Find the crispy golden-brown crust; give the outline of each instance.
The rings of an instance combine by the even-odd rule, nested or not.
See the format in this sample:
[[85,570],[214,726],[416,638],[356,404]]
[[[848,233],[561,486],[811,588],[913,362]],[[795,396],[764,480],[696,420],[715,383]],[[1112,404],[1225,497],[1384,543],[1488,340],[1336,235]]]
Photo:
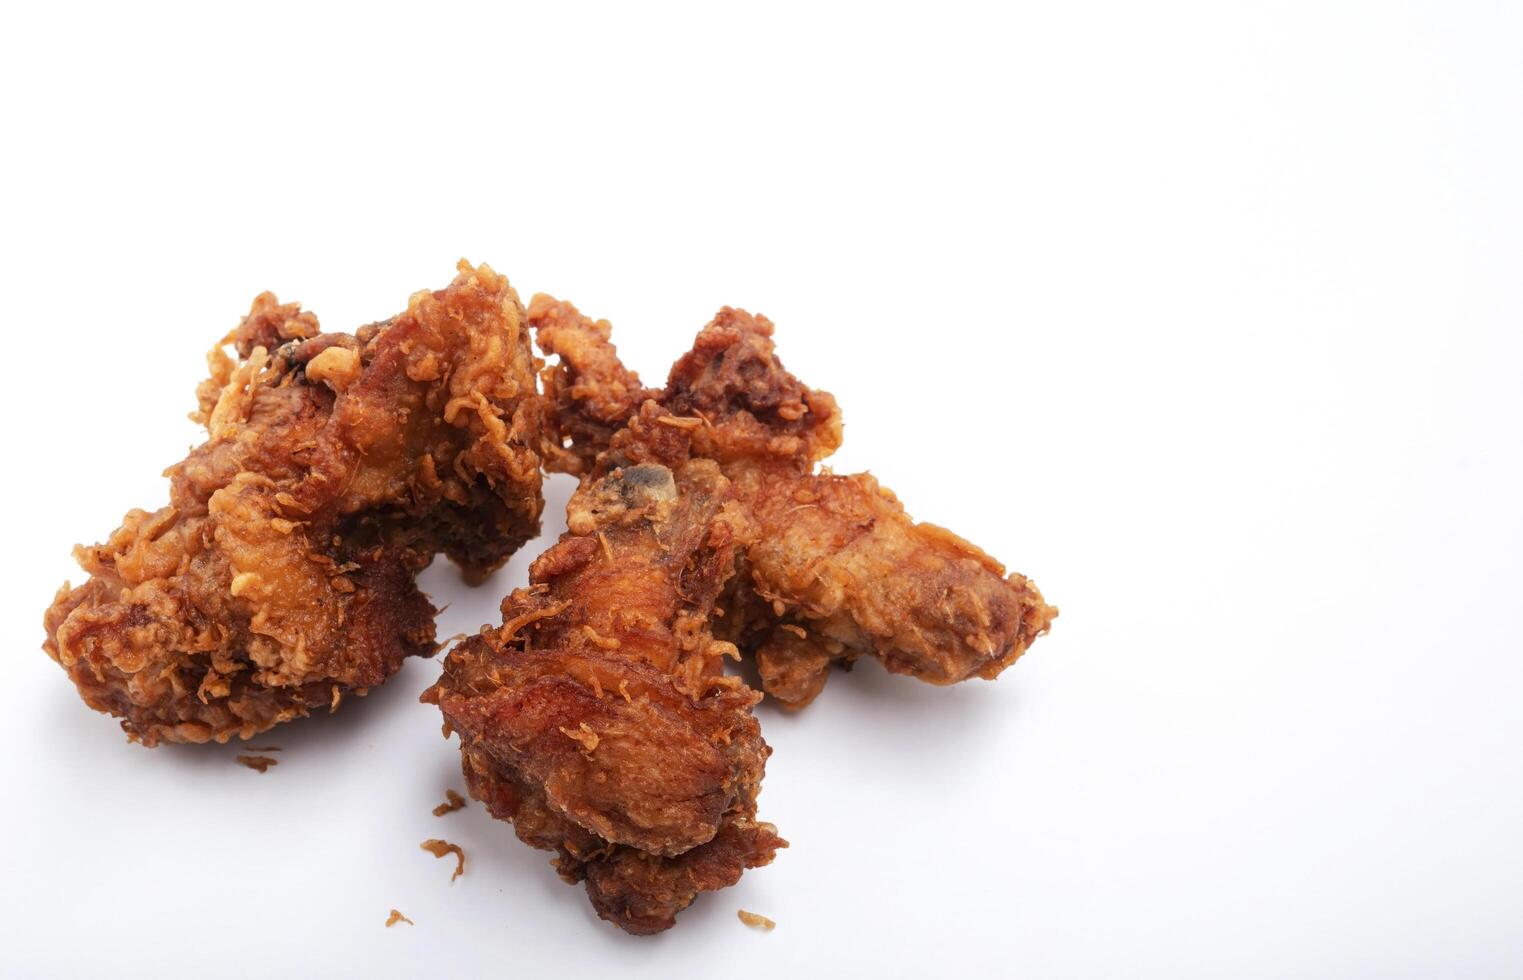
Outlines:
[[1049,625],[1056,613],[1024,575],[1005,575],[1002,567],[970,543],[935,525],[912,522],[895,497],[870,477],[824,474],[790,480],[788,494],[762,492],[755,498],[754,511],[761,532],[747,555],[747,588],[735,594],[735,614],[726,625],[727,632],[755,653],[766,691],[787,705],[801,708],[820,692],[832,660],[874,654],[890,670],[936,684],[949,684],[975,677],[991,679],[1016,660]]
[[473,579],[487,574],[537,531],[541,499],[537,439],[541,413],[522,309],[508,282],[488,268],[463,264],[448,289],[414,294],[404,314],[351,335],[319,333],[315,318],[264,293],[228,340],[239,356],[235,362],[219,349],[210,357],[211,378],[198,389],[199,418],[209,439],[169,471],[171,502],[156,512],[131,511],[106,543],[75,550],[89,579],[77,588],[64,587],[45,616],[46,652],[64,667],[89,706],[119,716],[129,736],[148,745],[246,737],[386,681],[408,656],[433,651],[433,609],[412,578],[437,551],[447,553]]
[[[601,466],[587,477],[568,505],[568,533],[530,567],[530,587],[514,591],[503,603],[504,624],[458,644],[446,660],[444,676],[423,698],[440,706],[449,729],[461,734],[464,772],[472,792],[497,817],[510,820],[525,843],[559,853],[555,864],[566,881],[584,881],[598,914],[633,933],[665,930],[698,893],[732,884],[745,868],[769,863],[782,842],[770,825],[756,822],[756,798],[769,752],[750,709],[759,696],[722,671],[721,660],[735,648],[712,637],[708,619],[752,527],[717,466],[710,460],[687,460],[672,468],[656,463]],[[650,403],[651,426],[665,431],[653,418],[667,415]]]
[[[716,622],[716,631],[756,657],[765,690],[788,706],[802,707],[820,693],[832,662],[873,654],[891,670],[943,685],[975,677],[992,678],[1025,652],[1057,614],[1025,576],[1010,574],[975,546],[939,526],[913,523],[895,497],[868,475],[839,476],[815,467],[841,444],[841,416],[832,396],[803,386],[776,358],[769,320],[726,307],[698,334],[692,349],[674,365],[666,387],[654,399],[674,415],[659,455],[666,461],[694,456],[717,459],[755,526],[755,536],[741,554],[741,570],[721,604],[728,614]],[[619,417],[630,427],[639,423],[635,410],[612,412],[607,407],[627,404],[628,383],[619,384],[617,398],[603,397],[601,378],[620,376],[606,323],[589,330],[584,317],[577,356],[557,366],[565,396],[554,418],[570,451],[580,459],[597,459],[600,453],[635,462],[648,458],[653,441],[608,431]],[[599,405],[598,425],[577,422],[578,404]],[[543,309],[560,308],[573,309],[544,298]],[[584,363],[598,370],[581,374]]]
[[548,470],[579,475],[589,471],[599,451],[647,399],[660,393],[644,387],[635,373],[623,366],[610,339],[611,327],[607,320],[591,321],[570,304],[539,293],[531,299],[528,314],[541,349],[560,360],[540,372],[549,413],[541,452]]

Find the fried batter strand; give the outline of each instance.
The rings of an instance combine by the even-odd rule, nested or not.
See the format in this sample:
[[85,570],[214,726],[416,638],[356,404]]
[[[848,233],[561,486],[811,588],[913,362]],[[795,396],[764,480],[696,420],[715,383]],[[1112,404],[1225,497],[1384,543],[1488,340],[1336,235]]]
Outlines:
[[444,291],[415,293],[404,313],[351,334],[321,334],[315,317],[264,293],[228,339],[238,358],[215,349],[194,417],[207,427],[208,440],[170,470],[170,504],[156,511],[133,510],[104,544],[75,549],[89,581],[60,591],[45,617],[47,653],[64,667],[90,707],[119,716],[128,736],[147,745],[245,738],[386,681],[408,657],[434,651],[433,608],[413,580],[436,553],[446,553],[474,581],[484,577],[537,532],[541,507],[538,443],[541,411],[522,307],[505,277],[461,263],[459,274]]
[[465,869],[465,855],[463,850],[459,845],[440,839],[428,839],[421,843],[420,848],[432,854],[436,858],[443,858],[451,854],[457,858],[457,864],[451,876],[451,883],[462,875]]
[[[463,768],[472,794],[530,845],[557,852],[556,867],[567,882],[583,881],[598,915],[631,933],[664,931],[699,893],[735,884],[744,869],[769,864],[783,842],[771,825],[756,821],[756,800],[769,750],[750,709],[761,696],[722,672],[722,659],[735,648],[711,635],[709,616],[754,528],[717,464],[705,459],[623,465],[609,457],[588,475],[568,505],[568,532],[530,567],[530,587],[517,590],[503,602],[503,625],[461,642],[446,659],[443,679],[424,695],[462,738]],[[646,413],[670,417],[651,403]]]
[[466,804],[466,800],[453,789],[446,789],[446,801],[438,805],[432,810],[433,816],[440,817],[463,808]]
[[[804,707],[823,689],[831,663],[873,654],[890,670],[941,685],[974,677],[993,678],[1025,652],[1057,614],[1025,576],[1011,574],[977,547],[937,525],[913,522],[893,495],[868,475],[840,476],[815,467],[841,444],[840,413],[831,395],[807,388],[785,370],[775,354],[770,321],[726,307],[698,334],[693,347],[673,368],[664,391],[650,393],[668,413],[664,458],[702,457],[717,460],[757,530],[740,555],[741,572],[720,604],[727,612],[715,629],[756,658],[765,691],[790,707]],[[644,433],[621,449],[620,419],[629,428],[643,424],[633,397],[643,389],[635,375],[618,364],[606,322],[593,323],[567,304],[537,295],[529,316],[544,351],[562,358],[554,371],[559,399],[552,419],[563,451],[546,465],[576,473],[601,453],[620,451],[635,463],[652,440]]]

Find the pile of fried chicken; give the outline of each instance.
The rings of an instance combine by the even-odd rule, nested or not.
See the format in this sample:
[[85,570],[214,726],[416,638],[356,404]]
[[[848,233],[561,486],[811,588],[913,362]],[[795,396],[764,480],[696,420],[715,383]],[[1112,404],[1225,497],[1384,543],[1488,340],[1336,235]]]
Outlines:
[[[434,609],[415,576],[442,552],[478,584],[539,532],[543,471],[578,476],[563,537],[532,563],[528,583],[503,599],[501,623],[455,645],[423,700],[441,709],[447,734],[458,733],[469,792],[529,844],[553,852],[566,882],[583,882],[599,916],[634,934],[662,932],[699,893],[733,885],[745,869],[768,865],[785,842],[756,812],[768,748],[752,709],[764,696],[724,669],[725,659],[753,659],[765,694],[794,710],[818,697],[834,665],[874,656],[889,670],[940,685],[999,675],[1058,615],[1029,581],[946,529],[912,522],[893,494],[866,475],[836,475],[818,465],[842,443],[836,400],[799,382],[777,359],[768,320],[726,307],[704,327],[660,387],[648,387],[619,360],[608,325],[542,294],[525,310],[504,276],[464,262],[446,289],[414,293],[403,313],[350,334],[321,332],[316,316],[266,293],[210,355],[195,414],[208,439],[169,470],[170,504],[152,512],[132,510],[106,542],[74,551],[89,579],[60,591],[45,616],[45,652],[63,667],[91,708],[117,716],[130,739],[149,745],[245,739],[387,681],[409,656],[435,654]],[[555,363],[546,368],[531,349],[530,332]]]

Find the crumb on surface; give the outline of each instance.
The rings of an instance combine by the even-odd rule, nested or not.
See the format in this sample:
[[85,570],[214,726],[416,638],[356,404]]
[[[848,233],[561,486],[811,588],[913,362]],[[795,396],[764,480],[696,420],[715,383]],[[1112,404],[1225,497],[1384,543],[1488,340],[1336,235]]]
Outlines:
[[248,752],[277,752],[282,751],[280,747],[276,746],[262,746],[264,747],[247,746]]
[[342,394],[361,373],[361,359],[358,352],[339,346],[333,346],[322,351],[308,361],[305,367],[306,376],[313,381],[326,384],[333,390]]
[[446,789],[446,802],[440,804],[433,809],[433,815],[439,817],[460,809],[466,805],[466,800],[459,794],[452,789]]
[[413,920],[402,914],[399,910],[392,908],[384,926],[389,928],[400,922],[405,922],[410,925],[414,925]]
[[769,932],[775,928],[776,923],[767,917],[744,910],[738,910],[737,915],[740,921],[749,927],[755,928]]
[[600,741],[599,736],[583,721],[577,730],[571,730],[564,727],[559,728],[560,732],[583,746],[584,751],[591,752],[596,749]]
[[269,768],[278,764],[278,760],[267,756],[239,754],[236,759],[239,763],[262,774],[267,772]]
[[457,859],[457,866],[451,877],[451,883],[462,874],[465,868],[465,856],[463,851],[458,845],[439,839],[430,839],[425,841],[420,845],[422,849],[431,853],[437,858],[442,858],[453,852]]

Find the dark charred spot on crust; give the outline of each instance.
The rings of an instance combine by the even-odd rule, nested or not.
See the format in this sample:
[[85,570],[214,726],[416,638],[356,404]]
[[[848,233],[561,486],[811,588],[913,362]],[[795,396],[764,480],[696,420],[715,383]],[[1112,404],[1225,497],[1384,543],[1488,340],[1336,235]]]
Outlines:
[[616,472],[612,478],[617,484],[622,498],[629,507],[642,507],[657,503],[676,499],[677,491],[673,474],[667,467],[656,464],[640,464]]
[[777,382],[778,369],[774,359],[763,357],[758,351],[744,349],[737,358],[738,362],[733,369],[740,381],[738,396],[754,411],[762,411],[776,408],[781,400],[780,387]]

